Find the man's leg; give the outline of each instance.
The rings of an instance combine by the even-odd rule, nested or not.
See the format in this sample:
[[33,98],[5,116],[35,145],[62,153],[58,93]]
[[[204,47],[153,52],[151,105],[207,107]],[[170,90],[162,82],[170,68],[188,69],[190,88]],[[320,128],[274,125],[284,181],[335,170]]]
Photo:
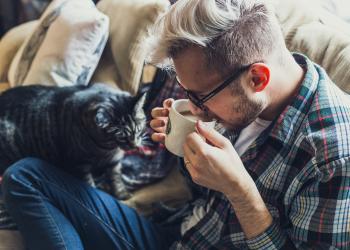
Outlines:
[[16,163],[7,170],[3,177],[3,189],[5,201],[11,215],[17,223],[29,249],[104,249],[166,249],[177,236],[177,232],[172,232],[155,224],[140,216],[132,209],[120,203],[109,195],[99,190],[95,189],[41,160],[33,158],[26,158]]

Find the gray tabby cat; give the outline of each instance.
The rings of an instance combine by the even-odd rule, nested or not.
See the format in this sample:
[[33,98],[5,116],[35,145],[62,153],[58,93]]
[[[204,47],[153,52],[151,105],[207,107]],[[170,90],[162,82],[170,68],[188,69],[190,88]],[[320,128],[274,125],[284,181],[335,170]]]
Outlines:
[[[111,173],[118,171],[116,167],[118,162],[123,155],[123,150],[131,149],[141,145],[146,122],[143,106],[145,99],[145,94],[140,94],[134,97],[127,93],[107,86],[103,84],[95,84],[89,87],[82,86],[56,87],[41,86],[37,85],[18,87],[6,91],[0,95],[0,175],[13,163],[25,157],[31,156],[43,159],[82,179],[86,174],[99,175],[107,171]],[[121,187],[113,187],[112,193],[119,197],[118,191]],[[121,184],[117,181],[112,180],[112,183]],[[116,178],[113,174],[110,178]]]

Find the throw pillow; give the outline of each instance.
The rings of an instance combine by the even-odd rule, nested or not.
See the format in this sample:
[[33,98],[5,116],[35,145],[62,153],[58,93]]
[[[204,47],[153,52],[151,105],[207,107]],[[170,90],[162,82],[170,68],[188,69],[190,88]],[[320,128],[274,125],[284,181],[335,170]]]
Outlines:
[[108,37],[109,20],[105,15],[99,12],[91,0],[53,0],[40,18],[40,22],[37,27],[20,48],[11,64],[8,77],[11,86],[37,84],[63,86],[78,84],[87,85],[97,65]]
[[[149,27],[154,24],[157,17],[169,7],[169,1],[163,0],[100,0],[96,7],[110,18],[110,30],[109,45],[107,53],[112,55],[114,64],[110,64],[106,72],[106,64],[103,68],[99,66],[93,80],[98,81],[106,79],[114,79],[119,88],[128,91],[133,94],[137,92],[140,82],[146,54],[141,45],[143,40],[146,38]],[[112,75],[108,77],[104,74],[107,72]]]
[[10,30],[1,38],[0,43],[0,82],[7,82],[8,71],[10,67],[12,61],[21,45],[22,45],[26,37],[31,34],[34,29],[38,24],[38,21],[32,21],[20,25],[15,27]]

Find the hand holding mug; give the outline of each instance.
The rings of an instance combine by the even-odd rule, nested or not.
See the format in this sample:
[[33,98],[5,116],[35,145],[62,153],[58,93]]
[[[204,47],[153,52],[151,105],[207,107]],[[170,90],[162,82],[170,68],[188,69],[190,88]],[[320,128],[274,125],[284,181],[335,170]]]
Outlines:
[[[183,147],[187,136],[191,133],[196,131],[195,127],[197,122],[200,118],[194,115],[190,112],[189,105],[189,100],[185,99],[176,100],[168,99],[163,102],[163,108],[154,108],[152,111],[152,115],[153,119],[150,124],[152,128],[157,132],[152,135],[152,139],[155,141],[164,143],[167,149],[172,153],[178,156],[182,157],[184,156]],[[215,121],[205,122],[209,127],[214,127]]]
[[152,134],[152,137],[151,137],[153,141],[158,142],[164,143],[165,141],[166,134],[165,134],[168,121],[169,111],[174,100],[171,98],[167,99],[163,102],[163,107],[157,107],[153,109],[152,108],[151,114],[152,118],[153,118],[150,123],[151,128],[156,132]]

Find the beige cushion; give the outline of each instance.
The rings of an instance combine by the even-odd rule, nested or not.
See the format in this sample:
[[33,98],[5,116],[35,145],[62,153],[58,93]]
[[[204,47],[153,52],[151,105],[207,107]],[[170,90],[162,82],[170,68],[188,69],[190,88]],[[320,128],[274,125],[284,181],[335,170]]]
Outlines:
[[322,9],[323,10],[320,11],[319,22],[324,24],[333,29],[345,35],[350,36],[350,23],[344,21],[338,17],[327,11]]
[[26,40],[16,55],[11,65],[9,72],[9,81],[12,86],[36,84],[39,83],[45,85],[66,86],[76,84],[87,85],[97,65],[108,37],[109,20],[105,15],[99,12],[91,0],[53,0],[40,18],[40,22],[33,32]]
[[92,83],[101,82],[106,83],[112,86],[120,88],[117,82],[117,70],[116,65],[114,61],[109,42],[108,41],[101,57],[99,62],[90,82]]
[[290,34],[287,44],[290,50],[300,52],[306,54],[311,60],[323,66],[333,81],[346,92],[350,93],[350,37],[339,32],[318,22],[314,22],[298,27],[295,31]]
[[171,208],[176,208],[181,207],[185,204],[192,199],[192,193],[186,182],[185,178],[183,176],[180,172],[176,164],[176,160],[167,163],[174,166],[169,174],[165,178],[160,181],[146,186],[138,190],[133,193],[131,198],[122,202],[131,207],[135,209],[141,214],[147,216],[153,213],[157,209],[157,205],[160,201],[164,205]]
[[312,60],[324,67],[330,77],[340,88],[349,93],[350,91],[350,74],[348,69],[350,68],[350,25],[320,7],[317,0],[311,0],[307,1],[301,0],[273,0],[276,14],[281,25],[283,33],[285,37],[287,46],[290,51],[300,52],[306,55]]
[[[169,2],[165,0],[102,0],[98,3],[97,7],[110,18],[110,36],[109,41],[110,47],[106,47],[107,53],[111,54],[115,65],[113,67],[108,61],[98,66],[92,81],[100,81],[105,78],[110,79],[114,79],[119,87],[134,94],[137,92],[141,78],[145,57],[145,52],[141,47],[142,40],[146,37],[148,28],[152,25],[157,17],[169,6]],[[107,72],[111,75],[107,77],[105,74]],[[109,65],[108,70],[103,68]]]
[[301,0],[270,0],[273,4],[277,16],[281,24],[283,33],[286,36],[296,28],[302,25],[307,24],[313,22],[318,22],[326,25],[330,27],[334,28],[340,32],[350,35],[350,31],[349,24],[345,22],[341,19],[329,12],[320,4],[319,0],[307,0],[309,1]]
[[287,37],[289,33],[295,29],[295,28],[308,23],[315,21],[319,19],[320,8],[317,4],[315,5],[312,0],[274,0],[274,6],[277,17],[281,25],[282,30],[284,37]]
[[7,75],[10,65],[18,50],[23,43],[26,38],[31,34],[35,27],[38,23],[38,21],[31,21],[15,27],[6,33],[0,41],[0,81],[7,81]]
[[0,93],[10,88],[9,83],[7,82],[0,82]]
[[25,249],[23,239],[21,235],[18,231],[10,230],[0,230],[0,250],[23,250]]

